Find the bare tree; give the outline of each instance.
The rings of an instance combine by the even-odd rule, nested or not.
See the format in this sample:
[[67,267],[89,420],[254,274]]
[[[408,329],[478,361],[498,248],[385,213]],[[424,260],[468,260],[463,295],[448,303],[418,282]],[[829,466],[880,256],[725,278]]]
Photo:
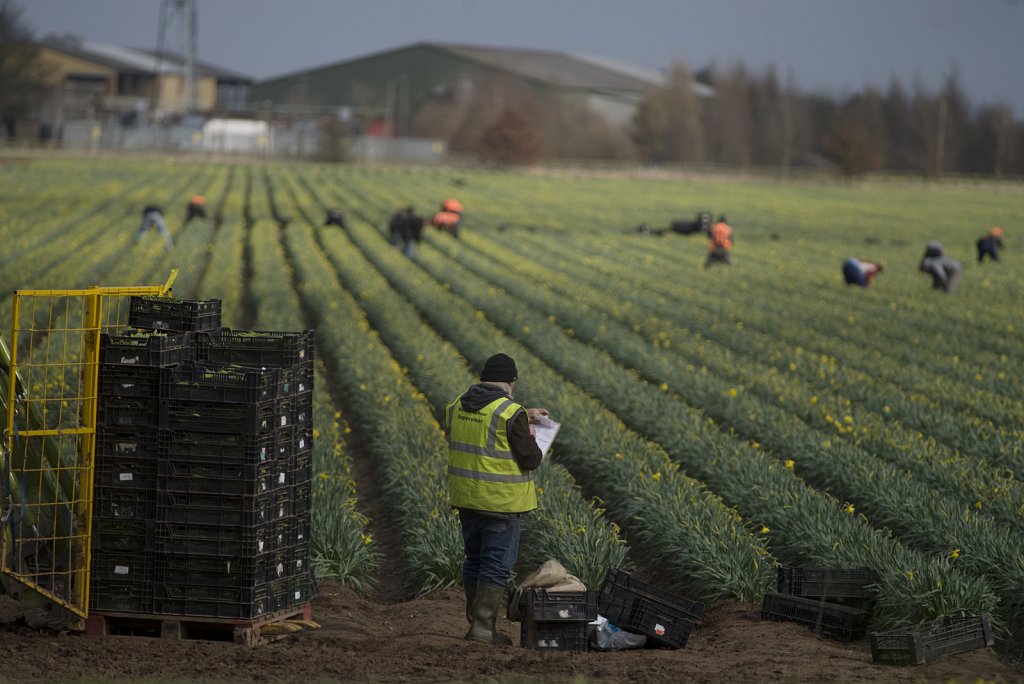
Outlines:
[[559,159],[631,159],[635,157],[635,150],[625,130],[609,123],[601,114],[595,111],[584,102],[565,96],[554,96],[547,100],[545,113],[540,123],[547,157]]
[[28,116],[40,103],[46,90],[43,67],[40,61],[38,47],[32,43],[32,33],[21,19],[21,8],[12,0],[0,0],[0,119],[8,137],[13,137],[16,119]]
[[1013,172],[1016,162],[1019,128],[1016,124],[1008,107],[1003,104],[983,108],[979,113],[975,130],[974,141],[971,146],[969,158],[976,161],[974,165],[965,170],[992,174],[998,178]]
[[705,112],[704,129],[710,158],[717,162],[735,165],[749,165],[752,160],[752,137],[753,131],[748,78],[745,70],[740,64],[724,72],[712,71],[712,77],[715,94]]
[[639,106],[633,121],[633,139],[641,158],[650,161],[696,162],[703,161],[705,157],[703,133],[700,120],[700,107],[693,89],[693,79],[689,69],[684,63],[678,61],[673,64],[665,84],[653,91]]
[[881,95],[870,87],[867,91],[850,99],[837,113],[821,144],[822,151],[840,166],[846,175],[859,175],[864,173],[881,171],[885,167],[886,150],[885,146],[886,132]]
[[475,146],[476,153],[483,160],[505,165],[528,164],[535,162],[542,156],[543,144],[539,133],[530,123],[524,114],[512,108],[507,108],[483,131]]

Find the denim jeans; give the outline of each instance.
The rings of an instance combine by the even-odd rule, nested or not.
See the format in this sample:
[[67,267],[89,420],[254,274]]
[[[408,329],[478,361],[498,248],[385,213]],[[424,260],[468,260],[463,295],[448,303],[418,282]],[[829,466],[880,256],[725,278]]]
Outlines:
[[519,518],[506,519],[489,516],[469,510],[461,509],[459,515],[464,539],[465,557],[463,568],[463,578],[465,585],[471,587],[481,583],[505,586],[510,578],[512,569],[518,557],[521,527],[521,522]]

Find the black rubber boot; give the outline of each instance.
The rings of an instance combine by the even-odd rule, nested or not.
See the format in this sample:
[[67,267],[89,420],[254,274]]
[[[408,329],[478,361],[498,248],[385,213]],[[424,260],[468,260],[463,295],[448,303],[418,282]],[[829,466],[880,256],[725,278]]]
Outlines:
[[467,640],[488,642],[498,645],[512,645],[512,639],[498,632],[495,626],[496,620],[503,603],[505,587],[484,583],[478,583],[472,607],[471,626],[465,637]]
[[464,585],[464,590],[466,598],[466,607],[465,611],[468,624],[472,625],[472,618],[473,604],[476,592],[476,585]]

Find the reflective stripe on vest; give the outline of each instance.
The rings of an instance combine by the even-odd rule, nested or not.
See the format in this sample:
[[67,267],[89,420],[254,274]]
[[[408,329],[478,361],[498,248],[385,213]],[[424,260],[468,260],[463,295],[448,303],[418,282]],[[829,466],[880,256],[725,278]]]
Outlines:
[[506,397],[498,398],[477,412],[467,411],[461,408],[461,396],[446,407],[449,454],[447,473],[451,503],[455,507],[498,512],[525,512],[537,507],[536,491],[531,474],[522,470],[516,461],[507,439],[507,424],[524,408]]

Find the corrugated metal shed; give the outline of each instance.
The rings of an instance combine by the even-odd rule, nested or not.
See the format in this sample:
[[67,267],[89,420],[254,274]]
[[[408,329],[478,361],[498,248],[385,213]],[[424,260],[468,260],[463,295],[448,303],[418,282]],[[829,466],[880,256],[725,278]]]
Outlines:
[[[181,72],[184,67],[184,58],[168,52],[161,58],[153,51],[110,44],[85,41],[54,40],[41,43],[46,47],[81,59],[103,65],[123,73],[153,74],[158,72],[162,74]],[[213,77],[219,80],[227,80],[251,82],[251,78],[236,72],[202,62],[196,62],[196,75]]]

